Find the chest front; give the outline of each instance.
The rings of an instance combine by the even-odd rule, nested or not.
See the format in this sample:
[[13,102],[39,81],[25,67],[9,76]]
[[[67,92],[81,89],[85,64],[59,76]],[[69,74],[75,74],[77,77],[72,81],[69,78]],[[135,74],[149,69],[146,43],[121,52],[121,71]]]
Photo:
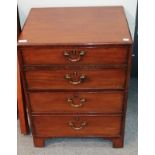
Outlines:
[[131,44],[132,42],[125,16],[122,7],[85,7],[83,8],[40,8],[31,10],[22,32],[18,41],[18,57],[20,64],[20,69],[26,102],[28,109],[33,137],[35,146],[40,147],[44,146],[45,139],[55,137],[101,137],[111,139],[114,147],[123,147],[125,119],[127,100],[128,85],[130,73],[131,59]]

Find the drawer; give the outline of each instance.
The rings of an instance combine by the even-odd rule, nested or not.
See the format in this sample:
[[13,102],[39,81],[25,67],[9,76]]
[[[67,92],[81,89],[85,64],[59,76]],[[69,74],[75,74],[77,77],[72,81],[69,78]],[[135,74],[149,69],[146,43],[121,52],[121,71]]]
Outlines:
[[121,113],[122,111],[123,106],[124,92],[114,91],[112,92],[33,92],[29,94],[29,99],[32,113],[52,113],[50,112],[59,113],[63,113],[67,112],[72,113]]
[[125,84],[126,74],[126,70],[124,69],[100,69],[96,70],[32,70],[26,71],[26,75],[27,85],[28,89],[66,89],[64,90],[71,89],[123,89]]
[[23,51],[22,53],[25,66],[26,65],[39,65],[66,64],[126,64],[127,62],[127,58],[128,52],[127,47],[123,46],[115,46],[113,47],[109,46],[111,47],[95,48],[28,48],[21,50]]
[[42,137],[59,137],[72,136],[76,137],[77,136],[102,136],[107,137],[120,136],[121,132],[121,127],[122,117],[118,116],[114,116],[86,115],[78,115],[74,116],[70,115],[63,115],[47,116],[41,115],[43,116],[36,115],[38,116],[32,116],[32,120],[34,129],[33,132],[35,136]]

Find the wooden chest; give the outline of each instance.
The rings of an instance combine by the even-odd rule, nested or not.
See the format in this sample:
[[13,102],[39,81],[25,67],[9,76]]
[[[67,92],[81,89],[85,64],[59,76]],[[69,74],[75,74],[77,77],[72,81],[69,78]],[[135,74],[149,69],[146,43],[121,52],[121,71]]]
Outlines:
[[44,146],[45,139],[55,137],[101,137],[109,139],[113,141],[113,147],[123,147],[125,119],[127,101],[128,83],[130,74],[131,58],[131,49],[132,41],[124,12],[123,7],[80,7],[78,8],[33,8],[30,12],[18,41],[18,57],[20,65],[20,69],[26,102],[28,109],[33,137],[35,146],[40,147]]

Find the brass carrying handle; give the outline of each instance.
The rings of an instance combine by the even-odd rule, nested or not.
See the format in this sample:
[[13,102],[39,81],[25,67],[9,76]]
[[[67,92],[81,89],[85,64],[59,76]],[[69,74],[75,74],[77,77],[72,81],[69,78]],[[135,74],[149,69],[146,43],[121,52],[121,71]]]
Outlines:
[[67,100],[70,105],[75,108],[78,108],[83,106],[83,103],[87,102],[86,101],[86,99],[82,98],[80,98],[80,103],[79,104],[75,104],[73,98],[68,98]]
[[75,123],[71,121],[70,120],[68,124],[72,129],[76,130],[80,130],[84,128],[87,124],[86,120],[85,122],[84,120],[80,125],[80,127],[76,127]]
[[65,80],[66,78],[69,82],[70,83],[74,85],[78,85],[78,84],[82,83],[82,81],[86,79],[86,76],[84,75],[80,75],[80,77],[78,77],[77,72],[74,72],[72,75],[68,74],[65,75]]
[[77,62],[81,60],[81,57],[85,55],[85,51],[82,51],[78,52],[75,50],[69,52],[67,51],[64,52],[64,56],[70,61],[73,62]]

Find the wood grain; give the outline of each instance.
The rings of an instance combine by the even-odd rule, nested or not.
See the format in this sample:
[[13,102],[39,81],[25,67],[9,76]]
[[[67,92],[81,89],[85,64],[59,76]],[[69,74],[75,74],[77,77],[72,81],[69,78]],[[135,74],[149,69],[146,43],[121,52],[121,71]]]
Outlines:
[[[76,7],[70,8],[72,7],[66,8],[32,8],[30,12],[19,39],[20,40],[26,39],[28,41],[25,43],[19,43],[17,44],[23,46],[30,45],[65,45],[63,44],[72,45],[83,44],[87,45],[98,44],[131,44],[132,42],[131,36],[128,28],[128,24],[125,15],[123,7],[119,6],[115,7],[111,6],[112,7]],[[123,41],[123,38],[127,38],[129,41]]]
[[[127,48],[129,47],[123,46],[104,46],[106,47],[97,48],[91,47],[87,48],[83,47],[72,47],[50,48],[28,48],[24,49],[22,53],[23,53],[24,64],[27,65],[56,65],[61,64],[68,65],[86,64],[84,65],[91,64],[96,65],[107,64],[105,65],[112,64],[126,64],[127,62]],[[70,61],[75,59],[69,59],[71,58],[73,50],[77,52],[77,53],[75,56],[75,58],[79,58],[81,60],[77,61]],[[70,54],[71,56],[64,56],[65,51],[72,53]],[[84,56],[79,56],[80,51],[84,51],[85,52]]]
[[[27,115],[26,107],[25,103],[26,105],[25,99],[23,94],[24,94],[23,86],[22,84],[20,71],[21,67],[19,64],[19,61],[17,56],[17,103],[19,118],[20,129],[21,133],[26,135],[27,134],[29,133],[29,127]],[[19,17],[18,8],[17,9],[17,38],[18,38],[20,33],[21,33],[20,21]]]
[[[127,105],[127,97],[131,63],[131,47],[132,41],[123,7],[119,6],[115,7],[89,7],[67,8],[36,8],[31,10],[19,39],[18,46],[21,64],[20,64],[22,76],[22,80],[24,85],[24,93],[26,96],[34,142],[35,146],[42,147],[46,138],[55,137],[101,137],[108,138],[113,142],[113,146],[118,148],[123,147],[124,137],[125,118]],[[68,97],[72,97],[74,106],[81,103],[80,98],[85,98],[85,101],[80,108],[76,108],[66,101]],[[79,55],[81,51],[85,51],[85,55]],[[26,42],[20,42],[23,38]],[[66,50],[68,54],[64,56]]]
[[[90,115],[92,116],[86,115],[87,116],[83,115],[59,115],[51,116],[49,115],[45,116],[41,116],[37,115],[32,117],[33,121],[35,136],[40,137],[61,137],[70,136],[74,137],[79,136],[101,136],[108,137],[112,136],[119,137],[120,133],[121,123],[122,118],[119,116],[110,116]],[[80,127],[82,122],[86,121],[87,125],[81,129],[79,130],[75,130],[71,127],[68,125],[69,121],[73,121],[74,122],[76,127]]]
[[[81,70],[83,71],[77,70],[50,70],[44,71],[46,70],[31,71],[27,71],[26,74],[27,83],[28,89],[53,89],[98,89],[123,89],[125,85],[126,71],[123,69],[106,69],[104,70],[98,70],[100,71],[94,70]],[[65,75],[75,73],[73,72],[77,72],[78,74],[78,76],[85,75],[86,77],[87,78],[80,83],[81,84],[74,85],[70,83],[69,84],[69,80],[65,79]],[[79,76],[78,79],[79,81]]]
[[[31,106],[31,111],[33,114],[36,113],[44,113],[42,114],[51,113],[122,113],[123,108],[124,92],[114,91],[112,92],[37,92],[29,93],[29,98]],[[71,98],[73,101],[73,103],[67,101]],[[85,99],[84,103],[83,101],[82,103],[80,99]]]
[[29,128],[27,114],[25,102],[24,102],[25,100],[24,99],[23,92],[22,88],[23,90],[21,79],[20,72],[19,63],[17,60],[17,96],[18,112],[19,116],[20,128],[21,133],[26,135],[27,134],[29,133]]

